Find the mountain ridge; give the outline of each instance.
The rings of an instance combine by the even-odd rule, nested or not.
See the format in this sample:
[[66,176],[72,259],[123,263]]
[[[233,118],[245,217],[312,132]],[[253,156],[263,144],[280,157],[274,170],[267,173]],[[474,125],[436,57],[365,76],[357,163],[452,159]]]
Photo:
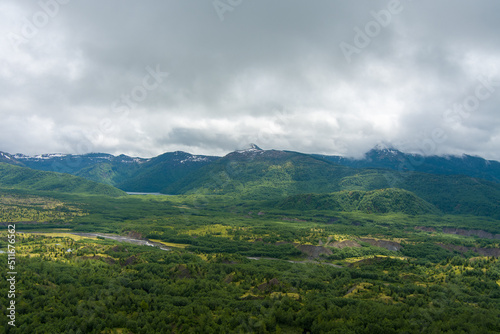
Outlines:
[[[359,168],[380,168],[401,171],[414,171],[428,173],[448,175],[465,175],[484,179],[495,182],[500,183],[500,162],[495,160],[488,160],[482,157],[465,154],[459,155],[424,155],[412,153],[405,153],[393,147],[384,145],[377,145],[359,158],[355,158],[337,155],[314,154],[306,154],[344,166]],[[138,166],[153,160],[159,161],[159,157],[173,153],[185,153],[195,157],[210,157],[212,161],[222,156],[196,155],[180,151],[174,152],[167,152],[155,157],[149,158],[131,157],[123,154],[116,156],[106,153],[91,153],[79,155],[57,153],[41,154],[30,156],[18,153],[12,154],[0,151],[0,161],[28,167],[35,169],[68,173],[75,175],[88,166],[100,163],[110,163],[114,165],[121,163]],[[235,154],[249,154],[256,155],[268,151],[281,151],[279,150],[264,150],[254,144],[249,144],[247,148],[231,152],[226,155]],[[294,152],[282,150],[281,152]],[[121,182],[115,182],[116,186]]]
[[172,180],[182,177],[194,169],[219,157],[195,155],[180,151],[168,152],[152,158],[131,157],[123,154],[116,156],[105,153],[90,153],[81,155],[63,154],[58,153],[52,154],[42,154],[31,156],[21,154],[9,155],[9,162],[37,170],[59,172],[83,177],[89,180],[116,187],[125,191],[156,192],[170,184]]
[[426,156],[413,153],[404,153],[392,147],[386,148],[378,147],[370,150],[361,158],[351,158],[333,155],[325,155],[313,154],[313,155],[335,163],[350,167],[359,168],[381,168],[404,172],[411,171],[447,175],[465,175],[484,179],[490,181],[500,183],[500,162],[493,160],[488,160],[481,157],[464,154],[460,155],[432,155]]
[[[148,159],[97,153],[79,156],[55,154],[40,155],[29,158],[19,155],[22,164],[41,169],[67,164],[74,175],[132,192],[156,192],[175,194],[229,195],[236,198],[255,200],[268,200],[309,193],[324,194],[345,191],[371,191],[388,188],[398,188],[409,192],[434,206],[443,213],[480,215],[500,217],[500,184],[495,182],[496,168],[500,163],[479,158],[466,158],[459,161],[448,157],[426,157],[403,153],[395,149],[380,148],[372,149],[361,159],[356,159],[279,150],[264,150],[254,144],[245,149],[231,152],[223,157],[195,155],[180,151],[170,152]],[[4,154],[0,157],[12,164],[16,163],[15,156]],[[402,168],[409,162],[416,165],[415,161],[420,162],[419,168]]]

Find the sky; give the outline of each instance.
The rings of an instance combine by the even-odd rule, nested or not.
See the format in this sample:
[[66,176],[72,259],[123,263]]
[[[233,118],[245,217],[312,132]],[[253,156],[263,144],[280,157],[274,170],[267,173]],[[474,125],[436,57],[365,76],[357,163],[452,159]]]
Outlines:
[[107,1],[45,0],[36,1],[2,0],[0,4],[0,151],[25,154],[102,152],[147,157],[178,150],[196,154],[223,155],[254,142],[262,148],[359,157],[377,144],[425,155],[469,154],[500,161],[500,19],[500,2],[494,0],[392,1],[278,0],[153,0],[149,1],[111,0]]

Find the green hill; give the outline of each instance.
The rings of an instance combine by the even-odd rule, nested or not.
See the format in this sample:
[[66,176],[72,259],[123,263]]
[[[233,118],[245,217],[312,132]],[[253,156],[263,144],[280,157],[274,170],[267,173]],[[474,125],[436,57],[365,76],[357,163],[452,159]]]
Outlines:
[[83,178],[61,173],[34,170],[29,168],[16,166],[4,163],[0,163],[0,187],[19,189],[24,189],[44,191],[54,191],[68,193],[78,193],[97,194],[113,196],[117,196],[124,195],[124,192],[116,188],[110,186],[87,180]]
[[360,211],[368,213],[383,213],[398,212],[412,215],[423,214],[439,214],[440,212],[435,206],[427,202],[410,192],[402,189],[391,188],[371,191],[361,191],[357,190],[351,191],[343,191],[330,194],[304,194],[291,196],[279,201],[275,205],[276,208],[287,210],[323,210],[346,211]]
[[93,165],[88,166],[78,171],[74,175],[93,181],[113,186],[119,187],[118,185],[124,182],[130,178],[140,169],[140,164],[131,164],[112,162],[101,162]]

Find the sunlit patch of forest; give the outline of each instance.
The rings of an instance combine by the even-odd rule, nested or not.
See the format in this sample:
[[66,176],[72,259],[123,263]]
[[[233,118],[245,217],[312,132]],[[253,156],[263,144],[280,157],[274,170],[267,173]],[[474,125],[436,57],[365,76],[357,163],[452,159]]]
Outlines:
[[0,222],[15,222],[28,221],[37,222],[68,221],[75,217],[82,216],[87,214],[80,208],[49,197],[32,196],[4,193],[0,193]]

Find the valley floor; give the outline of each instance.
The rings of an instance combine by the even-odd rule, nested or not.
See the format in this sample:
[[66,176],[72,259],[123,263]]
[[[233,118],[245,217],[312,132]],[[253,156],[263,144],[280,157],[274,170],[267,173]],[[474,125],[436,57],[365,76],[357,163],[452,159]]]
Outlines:
[[[44,194],[31,195],[29,200],[20,193],[9,193],[0,208],[5,225],[16,220],[16,328],[8,324],[7,309],[3,306],[0,327],[7,333],[382,333],[500,333],[500,262],[494,250],[499,249],[498,221],[481,217],[389,214],[373,214],[350,212],[277,210],[264,202],[237,202],[221,197],[160,196],[129,196],[120,198],[68,195],[47,198]],[[0,249],[7,249],[7,226],[3,227],[0,240]],[[9,305],[7,293],[0,295],[1,305]],[[1,280],[0,291],[8,291],[7,281]],[[2,253],[0,263],[7,263],[7,254]]]

